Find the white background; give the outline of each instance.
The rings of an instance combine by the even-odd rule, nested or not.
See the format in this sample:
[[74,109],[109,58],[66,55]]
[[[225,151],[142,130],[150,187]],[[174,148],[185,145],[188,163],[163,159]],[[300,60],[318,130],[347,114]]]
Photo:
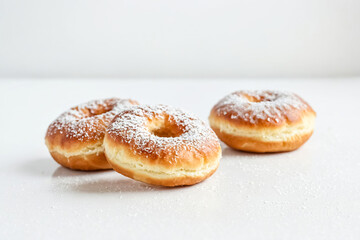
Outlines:
[[249,76],[274,77],[332,77],[360,75],[360,1],[356,0],[216,0],[153,0],[64,0],[60,1],[38,0],[0,0],[0,77],[181,77],[245,77]]
[[[360,78],[344,78],[348,76],[360,76],[360,1],[354,0],[260,0],[256,1],[184,0],[130,0],[62,0],[0,0],[0,147],[0,239],[223,239],[227,238],[258,239],[337,239],[358,240],[360,236],[360,155],[358,142],[360,111]],[[44,136],[47,126],[62,112],[74,105],[93,99],[112,97],[133,98],[144,104],[169,104],[194,113],[206,122],[211,107],[223,96],[238,89],[273,89],[294,91],[309,102],[318,114],[314,134],[304,146],[294,152],[274,154],[252,154],[232,150],[222,143],[223,156],[219,168],[211,178],[195,186],[169,189],[149,185],[129,179],[113,171],[105,171],[88,173],[68,170],[54,163],[44,144]],[[255,80],[247,77],[267,77]],[[313,77],[332,77],[319,80]],[[134,82],[133,77],[144,78]],[[79,78],[85,78],[80,81],[70,81]],[[21,77],[24,81],[13,81]],[[103,80],[109,77],[117,80]],[[103,81],[86,79],[97,78]]]

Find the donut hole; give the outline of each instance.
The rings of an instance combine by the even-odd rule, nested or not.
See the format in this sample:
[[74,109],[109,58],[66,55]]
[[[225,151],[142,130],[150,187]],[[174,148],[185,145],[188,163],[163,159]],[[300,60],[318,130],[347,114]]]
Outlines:
[[168,138],[172,138],[179,137],[182,133],[181,129],[176,125],[170,122],[166,121],[162,122],[153,122],[148,125],[149,132],[154,135],[158,137]]
[[79,110],[86,116],[91,117],[103,114],[108,112],[112,110],[114,108],[111,106],[99,106],[96,108],[83,108]]
[[173,137],[177,137],[181,134],[179,134],[171,129],[172,128],[164,128],[166,127],[163,128],[155,129],[151,131],[152,134],[159,137],[164,137],[168,138],[170,137],[175,138]]
[[271,102],[275,100],[273,97],[274,96],[264,96],[266,95],[259,96],[255,96],[257,97],[249,95],[244,95],[246,99],[250,102],[256,103],[263,102]]
[[252,96],[246,95],[245,96],[249,102],[260,102],[263,100],[259,99],[258,99]]

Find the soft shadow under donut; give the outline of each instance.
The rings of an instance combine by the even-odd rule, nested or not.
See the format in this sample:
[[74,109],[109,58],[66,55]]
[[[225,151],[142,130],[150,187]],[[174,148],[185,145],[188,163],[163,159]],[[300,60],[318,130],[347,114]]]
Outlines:
[[227,146],[222,145],[222,153],[223,157],[247,157],[260,156],[258,157],[264,156],[277,155],[288,154],[292,152],[272,152],[266,153],[249,152],[233,149]]
[[57,168],[52,175],[53,178],[60,177],[69,177],[84,176],[88,176],[95,175],[101,173],[108,172],[111,170],[100,170],[88,171],[72,170],[61,166]]
[[92,182],[83,183],[81,184],[77,184],[72,187],[72,190],[80,192],[92,193],[121,192],[143,192],[160,191],[164,191],[170,188],[149,185],[129,179],[116,179],[118,180],[110,179],[102,179]]
[[18,171],[20,171],[26,174],[34,176],[42,176],[46,177],[51,176],[51,173],[55,166],[56,168],[56,164],[52,159],[44,157],[45,158],[39,158],[27,160],[22,163],[18,167]]
[[151,185],[144,183],[139,182],[125,177],[113,171],[106,170],[102,171],[97,171],[87,172],[70,170],[63,167],[58,167],[52,175],[53,181],[54,179],[55,186],[62,190],[73,192],[93,193],[128,192],[139,192],[162,191],[170,191],[176,188],[171,188],[159,186]]
[[248,156],[252,156],[258,154],[256,153],[245,152],[233,149],[229,147],[226,146],[221,149],[223,149],[222,152],[223,157],[231,157]]

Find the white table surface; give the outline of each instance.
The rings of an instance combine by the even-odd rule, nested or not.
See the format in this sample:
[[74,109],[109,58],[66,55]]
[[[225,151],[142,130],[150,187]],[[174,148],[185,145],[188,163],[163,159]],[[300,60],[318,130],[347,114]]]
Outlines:
[[[1,131],[0,146],[0,239],[206,239],[360,239],[360,146],[359,142],[360,100],[360,79],[314,80],[287,79],[281,80],[186,80],[125,80],[119,81],[79,80],[18,80],[0,80]],[[155,187],[129,179],[113,171],[91,172],[72,171],[61,167],[52,160],[44,144],[44,135],[48,124],[69,107],[88,100],[109,97],[129,97],[148,104],[162,103],[176,106],[194,113],[206,121],[211,107],[223,96],[237,89],[278,89],[294,91],[310,103],[318,114],[314,136],[302,147],[295,152],[275,154],[254,154],[235,151],[222,144],[223,156],[219,169],[210,179],[191,187],[169,188]]]

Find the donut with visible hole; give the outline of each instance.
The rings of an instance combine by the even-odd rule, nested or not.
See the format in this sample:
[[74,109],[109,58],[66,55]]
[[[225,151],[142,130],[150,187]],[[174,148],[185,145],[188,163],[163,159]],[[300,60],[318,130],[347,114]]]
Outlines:
[[170,187],[195,184],[204,180],[213,174],[218,167],[221,156],[221,148],[218,139],[213,131],[199,119],[178,109],[169,106],[161,105],[154,106],[134,106],[122,112],[115,117],[107,130],[104,141],[105,154],[113,169],[126,176],[136,180],[155,185],[169,186]]
[[76,106],[65,112],[52,122],[48,128],[45,138],[45,142],[52,157],[61,165],[68,168],[78,170],[94,170],[111,169],[111,168],[104,155],[103,141],[106,128],[115,116],[127,107],[138,104],[135,100],[112,98],[111,99],[97,100],[92,101]]
[[310,105],[297,95],[292,93],[279,91],[237,91],[226,96],[217,103],[212,109],[209,118],[210,125],[220,139],[226,144],[232,148],[239,150],[251,152],[282,152],[295,150],[305,143],[313,133],[316,114]]

